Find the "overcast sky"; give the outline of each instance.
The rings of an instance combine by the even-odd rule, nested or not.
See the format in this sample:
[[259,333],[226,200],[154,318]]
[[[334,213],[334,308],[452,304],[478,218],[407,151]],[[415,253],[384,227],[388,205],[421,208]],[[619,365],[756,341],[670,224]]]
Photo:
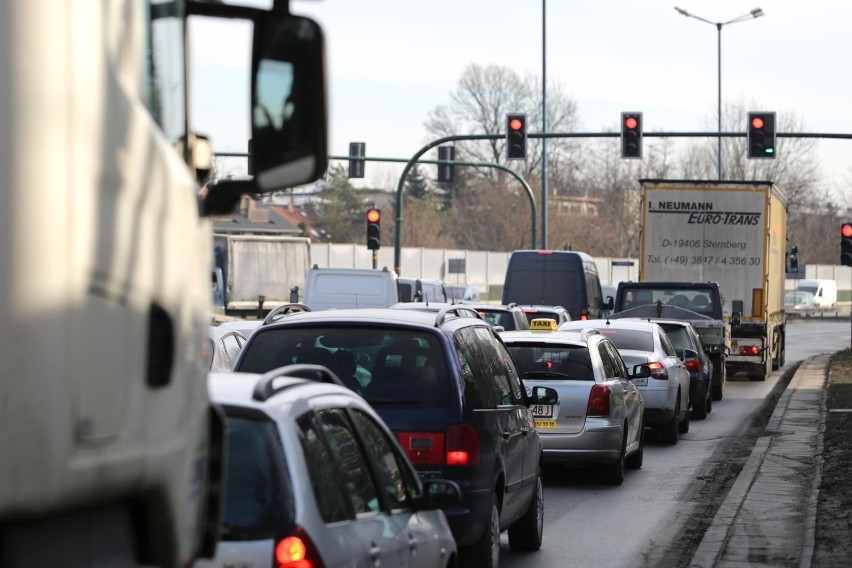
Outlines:
[[[682,16],[673,9],[675,5],[712,22],[726,22],[760,7],[766,15],[722,27],[722,98],[733,102],[756,101],[760,107],[749,110],[777,111],[783,127],[783,113],[795,112],[812,132],[852,133],[852,76],[848,57],[852,51],[852,3],[847,0],[664,0],[547,0],[546,5],[546,68],[548,83],[558,83],[577,101],[581,131],[616,130],[621,111],[643,111],[645,130],[682,131],[714,130],[717,99],[717,30],[713,24]],[[329,89],[330,154],[347,155],[349,141],[365,142],[368,156],[409,158],[429,140],[424,125],[430,110],[447,103],[464,69],[470,64],[507,66],[522,74],[542,74],[542,0],[291,0],[291,12],[316,18],[326,33]],[[196,108],[197,123],[211,134],[216,150],[243,151],[244,121],[223,112],[211,102]],[[241,84],[230,77],[246,58],[216,31],[217,40],[200,57],[217,68],[217,91]],[[819,156],[830,183],[838,185],[852,176],[852,142],[848,141],[820,141]],[[396,165],[367,163],[367,182],[383,184],[398,176]],[[211,85],[200,79],[196,86],[207,92]]]

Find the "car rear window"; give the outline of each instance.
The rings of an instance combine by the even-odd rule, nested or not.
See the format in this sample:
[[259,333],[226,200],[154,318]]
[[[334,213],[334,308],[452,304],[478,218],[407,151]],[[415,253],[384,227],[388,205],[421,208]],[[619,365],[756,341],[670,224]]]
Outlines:
[[680,325],[664,324],[662,325],[672,345],[678,353],[682,354],[684,349],[692,349],[694,348],[688,334],[687,327]]
[[227,452],[224,514],[221,527],[221,539],[235,541],[272,539],[291,532],[295,527],[295,507],[292,487],[280,439],[273,422],[265,418],[229,415],[226,420]]
[[518,329],[513,313],[501,310],[494,310],[478,309],[477,311],[486,322],[493,326],[502,326],[507,331],[513,331]]
[[[260,331],[244,348],[244,354],[235,371],[263,373],[282,366],[298,363],[326,365],[339,376],[347,386],[358,392],[372,405],[401,404],[413,407],[449,407],[451,403],[451,388],[444,349],[435,333],[393,327],[297,326]],[[345,358],[351,361],[348,366],[337,365]]]
[[522,378],[527,379],[533,377],[537,379],[594,381],[594,377],[590,355],[587,348],[580,346],[564,346],[542,343],[515,343],[506,346],[515,363]]
[[650,352],[654,351],[654,342],[652,333],[648,331],[607,328],[608,329],[599,329],[600,332],[611,340],[618,349],[631,350],[646,351]]

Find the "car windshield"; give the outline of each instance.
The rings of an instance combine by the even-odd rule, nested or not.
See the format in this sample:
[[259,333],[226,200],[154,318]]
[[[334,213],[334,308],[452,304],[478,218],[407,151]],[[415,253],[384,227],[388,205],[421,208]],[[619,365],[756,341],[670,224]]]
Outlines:
[[785,304],[789,305],[793,305],[806,302],[812,299],[813,295],[812,293],[800,290],[796,290],[798,291],[788,292],[785,296]]
[[648,331],[635,330],[611,328],[600,329],[598,330],[612,341],[618,349],[633,350],[652,352],[654,351],[654,342],[652,333]]
[[514,317],[512,313],[508,311],[480,309],[477,309],[478,312],[483,319],[492,326],[502,326],[507,331],[513,331],[518,329]]
[[589,352],[587,348],[580,346],[565,346],[542,343],[515,343],[506,345],[522,378],[551,379],[558,380],[563,379],[587,381],[595,381]]
[[639,288],[625,290],[623,305],[624,310],[635,308],[644,305],[655,304],[659,301],[664,305],[684,308],[705,315],[712,316],[714,312],[712,297],[708,290],[684,289],[660,289]]
[[295,527],[295,504],[293,491],[280,440],[277,434],[274,423],[269,420],[229,415],[226,421],[227,453],[224,515],[222,520],[221,535],[224,540],[259,540],[272,539],[283,534],[289,534]]
[[797,292],[801,292],[808,293],[812,295],[815,295],[817,291],[817,286],[813,286],[799,285],[801,286],[797,287]]
[[310,327],[294,327],[260,330],[244,348],[245,354],[235,370],[242,372],[264,373],[282,366],[300,363],[317,364],[327,366],[350,388],[361,394],[369,402],[379,404],[398,402],[414,406],[445,407],[451,404],[450,384],[443,349],[436,334],[390,327],[362,327],[326,326]]

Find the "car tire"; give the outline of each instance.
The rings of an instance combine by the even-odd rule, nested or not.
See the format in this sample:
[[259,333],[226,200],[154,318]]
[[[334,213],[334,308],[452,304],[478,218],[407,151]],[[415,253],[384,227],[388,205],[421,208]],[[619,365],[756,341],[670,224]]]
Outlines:
[[497,506],[496,496],[492,497],[491,511],[488,524],[479,540],[471,546],[463,547],[460,551],[460,566],[479,566],[483,568],[498,568],[499,563],[500,543],[500,537],[499,512]]
[[710,389],[708,388],[707,398],[706,403],[707,411],[708,415],[712,410],[712,404],[713,398],[710,392]]
[[623,436],[620,453],[616,461],[610,464],[605,464],[601,466],[603,473],[603,479],[607,484],[614,485],[620,485],[623,483],[625,475],[626,457],[626,427],[625,430],[625,435]]
[[677,427],[680,434],[684,434],[689,432],[690,426],[690,413],[686,411],[684,418],[679,422]]
[[510,548],[516,551],[532,551],[539,550],[542,544],[544,519],[543,514],[543,487],[540,472],[536,479],[535,491],[527,512],[508,529],[508,537]]
[[669,422],[658,427],[659,428],[658,433],[660,440],[663,444],[673,445],[677,444],[679,436],[679,425],[678,420],[680,411],[680,407],[679,396],[675,411],[673,416]]
[[723,397],[723,388],[726,377],[725,362],[721,357],[713,361],[714,365],[713,376],[711,382],[711,396],[714,401],[720,401]]
[[625,466],[630,469],[639,469],[643,466],[645,437],[644,428],[644,424],[640,424],[639,447],[636,451],[625,458]]
[[699,402],[693,403],[692,408],[692,418],[699,420],[706,419],[708,411],[709,401],[709,397],[707,391],[705,391],[704,395]]

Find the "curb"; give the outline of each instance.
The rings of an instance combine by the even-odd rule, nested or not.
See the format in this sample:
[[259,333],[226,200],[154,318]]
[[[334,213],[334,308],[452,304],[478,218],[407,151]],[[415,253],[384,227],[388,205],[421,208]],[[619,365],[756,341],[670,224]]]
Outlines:
[[[770,449],[771,442],[778,434],[782,419],[787,411],[793,396],[802,381],[806,371],[811,372],[815,360],[826,355],[817,355],[806,360],[800,365],[787,387],[780,397],[762,435],[757,440],[743,468],[716,514],[710,526],[704,535],[689,564],[690,568],[711,568],[719,564],[731,537],[738,516]],[[799,568],[810,568],[814,547],[814,534],[822,464],[821,456],[826,417],[826,401],[827,393],[825,387],[828,365],[824,364],[822,369],[823,385],[819,407],[819,429],[815,451],[817,463],[814,477],[807,495],[802,497],[806,508],[804,523],[804,537],[798,562]]]

